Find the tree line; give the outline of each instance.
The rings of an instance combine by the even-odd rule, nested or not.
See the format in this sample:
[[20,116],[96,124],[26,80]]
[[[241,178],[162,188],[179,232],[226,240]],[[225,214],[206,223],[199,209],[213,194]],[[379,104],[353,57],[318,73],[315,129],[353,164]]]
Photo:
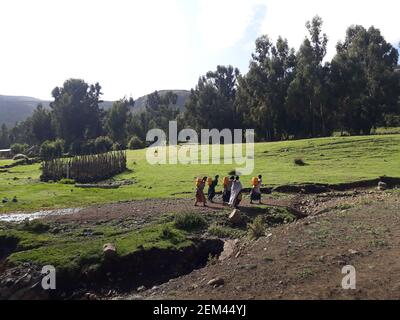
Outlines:
[[196,128],[254,128],[258,141],[270,141],[294,138],[306,138],[332,135],[334,131],[347,132],[351,134],[369,134],[372,128],[379,126],[400,126],[400,73],[398,67],[398,51],[384,39],[379,30],[373,27],[352,26],[347,29],[345,40],[337,44],[335,57],[329,62],[323,62],[327,51],[328,36],[322,32],[322,19],[317,16],[305,24],[308,34],[297,52],[280,36],[274,44],[267,35],[256,39],[256,48],[252,56],[248,73],[242,76],[236,68],[219,66],[215,72],[210,72],[200,78],[196,87],[192,91],[184,113],[182,117],[186,125]]
[[274,44],[267,35],[257,38],[248,71],[243,76],[236,67],[220,66],[200,77],[196,86],[192,90],[182,113],[177,106],[177,96],[172,91],[162,95],[157,92],[149,94],[144,111],[131,113],[135,100],[124,98],[114,103],[111,109],[106,111],[99,108],[101,89],[100,84],[89,85],[82,80],[68,79],[61,88],[57,87],[52,91],[53,102],[48,110],[39,105],[31,117],[9,129],[4,124],[0,130],[0,149],[15,143],[25,143],[29,145],[42,145],[44,154],[61,153],[82,154],[103,151],[143,147],[147,131],[154,128],[168,129],[169,120],[177,120],[180,127],[189,127],[198,131],[202,129],[255,128],[256,141],[264,141],[329,136],[336,132],[352,134],[370,134],[371,129],[381,126],[400,126],[400,71],[398,65],[399,52],[384,39],[379,29],[372,27],[367,29],[357,24],[348,28],[344,40],[337,44],[336,53],[331,61],[325,61],[327,50],[328,36],[322,31],[323,21],[317,16],[306,24],[307,34],[298,51],[290,47],[287,40],[280,36]]

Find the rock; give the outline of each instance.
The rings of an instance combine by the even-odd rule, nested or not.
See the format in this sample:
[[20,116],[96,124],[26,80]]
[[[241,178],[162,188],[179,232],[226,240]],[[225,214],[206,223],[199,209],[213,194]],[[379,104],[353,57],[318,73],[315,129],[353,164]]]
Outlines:
[[210,286],[216,287],[221,286],[223,286],[225,282],[223,278],[215,278],[211,280],[207,283]]
[[142,286],[138,287],[136,291],[139,292],[145,291],[146,289],[146,287],[145,286]]
[[378,189],[379,191],[383,191],[387,190],[387,186],[388,187],[386,183],[381,181],[378,183]]
[[243,218],[239,210],[237,209],[236,209],[232,211],[232,212],[229,216],[229,218],[228,218],[231,223],[235,225],[240,224],[243,220]]
[[353,255],[357,255],[359,252],[355,250],[351,249],[349,249],[349,253]]
[[103,246],[103,253],[106,258],[112,258],[116,257],[117,252],[116,249],[115,245],[111,244],[112,243],[108,243]]
[[240,242],[236,239],[237,240],[228,240],[224,242],[224,249],[219,258],[220,261],[222,261],[231,257],[234,253],[236,249],[237,243]]
[[98,299],[96,295],[92,293],[85,293],[85,295],[84,295],[87,300],[96,300]]
[[248,271],[257,269],[257,265],[251,264],[247,264],[249,265],[244,265],[240,267],[243,269],[244,269]]

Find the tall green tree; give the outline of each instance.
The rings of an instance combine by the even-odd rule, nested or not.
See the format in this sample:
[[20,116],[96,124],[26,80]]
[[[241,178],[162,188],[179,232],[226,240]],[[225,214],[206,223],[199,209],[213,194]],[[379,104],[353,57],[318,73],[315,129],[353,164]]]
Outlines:
[[346,33],[346,38],[344,42],[339,42],[336,48],[337,52],[332,62],[332,72],[331,77],[334,90],[335,103],[338,107],[336,117],[340,128],[356,134],[369,134],[372,128],[381,123],[385,114],[398,113],[398,99],[400,90],[399,81],[399,74],[395,72],[399,55],[397,50],[385,40],[378,29],[371,26],[368,30],[358,25],[349,28]]
[[316,16],[311,20],[305,24],[310,35],[303,42],[296,56],[295,76],[288,89],[287,96],[287,111],[290,115],[290,119],[288,127],[293,135],[307,137],[322,135],[327,135],[327,130],[326,126],[328,110],[328,100],[326,86],[326,82],[328,78],[329,66],[323,66],[322,62],[326,54],[328,38],[326,34],[322,34],[322,26],[323,22],[320,17]]
[[185,123],[194,129],[198,131],[203,128],[215,128],[220,130],[226,128],[234,128],[237,121],[236,116],[235,103],[237,84],[237,80],[240,74],[238,69],[228,66],[218,66],[217,70],[208,72],[206,75],[199,78],[196,88],[191,90],[190,96],[185,106],[184,114],[182,118]]
[[10,146],[9,132],[7,127],[6,124],[2,124],[0,131],[0,148],[2,149],[9,148]]
[[286,136],[286,125],[287,115],[284,107],[285,103],[287,88],[293,77],[293,69],[295,65],[295,59],[294,50],[289,48],[287,40],[279,37],[274,46],[267,35],[257,38],[255,53],[252,54],[249,71],[245,76],[239,77],[239,84],[236,99],[236,104],[240,121],[243,126],[251,127],[255,129],[256,133],[256,138],[260,140],[271,140],[280,139]]
[[82,80],[78,79],[70,79],[65,81],[62,87],[57,87],[51,92],[54,100],[50,105],[52,109],[53,121],[56,131],[58,137],[65,140],[67,147],[71,145],[72,142],[77,143],[98,137],[101,133],[102,129],[101,122],[101,111],[99,107],[101,92],[101,86],[97,83],[93,85],[88,84]]
[[159,92],[155,91],[147,97],[145,108],[144,110],[130,115],[128,121],[128,137],[136,137],[145,142],[147,133],[151,129],[158,128],[168,132],[169,125],[169,121],[175,120],[179,114],[179,110],[177,106],[177,95],[171,91],[161,94]]
[[52,126],[52,122],[51,115],[50,111],[45,109],[42,104],[39,104],[31,117],[31,128],[33,139],[36,144],[40,144],[47,140],[50,140],[54,139],[54,134]]
[[146,105],[145,108],[147,115],[145,118],[149,119],[147,125],[148,129],[159,128],[167,132],[169,127],[169,121],[175,120],[180,111],[176,105],[177,103],[177,95],[171,91],[167,91],[165,94],[160,94],[156,91],[147,97]]
[[134,106],[134,102],[131,98],[130,100],[124,98],[113,103],[112,108],[107,112],[105,120],[105,125],[106,131],[113,141],[121,144],[126,146],[127,140],[127,128],[130,111],[130,108]]

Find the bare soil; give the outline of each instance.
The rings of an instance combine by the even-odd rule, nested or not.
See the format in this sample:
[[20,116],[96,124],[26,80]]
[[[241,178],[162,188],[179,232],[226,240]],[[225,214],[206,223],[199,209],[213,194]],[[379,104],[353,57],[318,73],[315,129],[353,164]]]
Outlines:
[[[113,298],[122,299],[320,299],[400,299],[400,193],[396,191],[382,192],[371,190],[357,190],[348,192],[334,192],[316,195],[300,195],[266,202],[273,202],[277,205],[293,205],[307,213],[308,217],[291,224],[278,226],[267,231],[266,236],[254,241],[241,239],[236,243],[231,256],[224,260],[210,263],[205,267],[151,289]],[[344,290],[341,285],[343,277],[342,268],[346,265],[353,265],[356,270],[356,290]],[[208,284],[211,279],[223,279],[224,284],[220,286],[212,286]],[[188,199],[176,202],[190,206]],[[196,210],[213,210],[200,208]]]

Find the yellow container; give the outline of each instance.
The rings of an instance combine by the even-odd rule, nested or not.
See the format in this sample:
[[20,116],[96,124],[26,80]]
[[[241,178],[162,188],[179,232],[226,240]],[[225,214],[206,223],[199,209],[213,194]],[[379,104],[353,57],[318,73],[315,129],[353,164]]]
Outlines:
[[202,181],[202,179],[201,178],[197,178],[195,181],[196,187],[199,187]]

